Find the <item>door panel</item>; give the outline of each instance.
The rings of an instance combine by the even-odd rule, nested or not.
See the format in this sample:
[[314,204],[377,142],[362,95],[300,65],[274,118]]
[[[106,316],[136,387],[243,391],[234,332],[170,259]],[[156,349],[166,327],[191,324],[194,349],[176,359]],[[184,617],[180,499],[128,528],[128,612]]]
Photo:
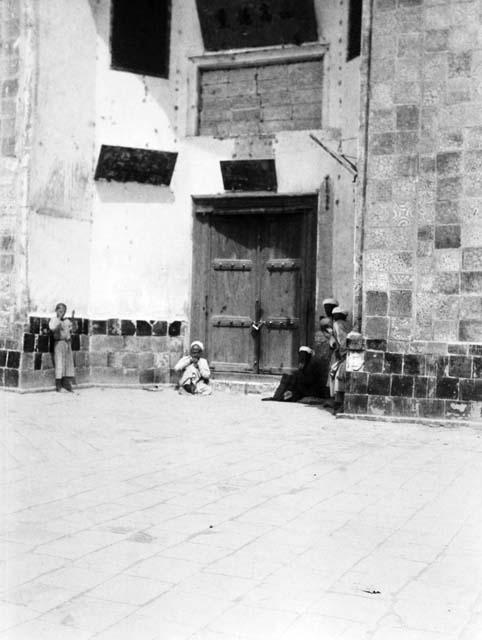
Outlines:
[[304,320],[302,312],[303,288],[303,214],[287,214],[282,216],[268,215],[263,218],[261,237],[260,266],[260,294],[262,310],[262,320],[266,323],[262,330],[259,368],[261,372],[270,372],[274,373],[290,371],[297,365],[297,356]]
[[[314,290],[316,197],[269,196],[269,206],[263,206],[267,198],[242,198],[204,199],[198,209],[195,230],[194,266],[193,329],[197,336],[204,337],[210,362],[216,372],[282,373],[292,371],[297,365],[298,348],[312,332],[313,319],[308,312]],[[292,201],[297,205],[289,208]]]
[[210,284],[208,335],[209,355],[213,368],[218,371],[253,371],[255,360],[255,346],[251,333],[251,326],[256,295],[258,224],[248,224],[241,216],[212,216],[210,224],[211,230]]

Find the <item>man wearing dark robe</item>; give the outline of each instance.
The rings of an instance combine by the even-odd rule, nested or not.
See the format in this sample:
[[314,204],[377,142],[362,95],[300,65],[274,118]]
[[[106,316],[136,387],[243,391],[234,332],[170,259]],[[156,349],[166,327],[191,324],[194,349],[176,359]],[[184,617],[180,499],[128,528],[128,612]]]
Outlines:
[[273,396],[269,398],[264,398],[261,400],[268,401],[296,402],[306,397],[313,397],[320,398],[323,396],[324,372],[325,368],[321,359],[314,355],[314,351],[309,347],[303,346],[299,348],[298,361],[298,368],[293,374],[284,374],[281,379],[280,383]]

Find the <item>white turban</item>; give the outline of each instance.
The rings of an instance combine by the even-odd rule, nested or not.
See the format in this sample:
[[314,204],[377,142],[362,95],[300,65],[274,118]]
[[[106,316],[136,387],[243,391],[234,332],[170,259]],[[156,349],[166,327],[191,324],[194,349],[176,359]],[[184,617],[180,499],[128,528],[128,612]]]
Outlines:
[[191,343],[190,348],[192,349],[197,346],[202,351],[204,351],[204,346],[202,342],[196,340]]
[[299,352],[305,352],[311,355],[314,355],[314,350],[311,348],[307,346],[302,346],[299,348]]

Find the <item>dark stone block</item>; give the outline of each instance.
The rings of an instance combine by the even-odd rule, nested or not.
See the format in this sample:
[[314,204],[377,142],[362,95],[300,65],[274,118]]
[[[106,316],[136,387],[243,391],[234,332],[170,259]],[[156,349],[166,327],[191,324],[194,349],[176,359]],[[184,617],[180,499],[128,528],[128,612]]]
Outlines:
[[106,335],[107,333],[107,321],[103,320],[92,320],[92,334],[95,335]]
[[122,320],[121,323],[121,333],[122,335],[131,336],[135,334],[136,330],[136,326],[133,321],[127,320]]
[[167,331],[168,325],[167,321],[157,321],[153,323],[152,332],[155,337],[156,336],[165,336],[167,335]]
[[392,414],[397,416],[408,417],[416,416],[417,410],[416,400],[408,397],[392,397]]
[[30,332],[34,334],[36,334],[40,333],[41,321],[40,317],[30,317]]
[[472,358],[465,356],[449,356],[449,376],[453,377],[462,378],[470,378],[472,375]]
[[424,225],[426,226],[419,227],[418,230],[417,237],[419,241],[427,242],[433,240],[434,234],[433,227],[429,225]]
[[448,353],[450,354],[454,354],[467,355],[468,351],[468,345],[464,344],[456,343],[452,344],[448,344]]
[[47,335],[39,335],[37,339],[37,345],[36,349],[38,352],[45,353],[50,351],[50,337]]
[[445,416],[445,404],[443,400],[437,399],[417,399],[418,415],[419,417],[436,418]]
[[482,344],[472,344],[474,345],[469,345],[469,355],[482,356]]
[[387,340],[381,339],[367,339],[366,342],[366,348],[370,350],[386,351],[387,347]]
[[23,351],[26,352],[33,352],[35,348],[35,334],[31,333],[26,333],[28,334],[24,334],[23,345]]
[[461,320],[459,324],[459,340],[470,342],[471,341],[482,341],[482,320]]
[[435,227],[435,249],[455,248],[459,248],[461,245],[461,229],[460,225],[443,225]]
[[152,335],[152,327],[150,323],[146,321],[142,320],[138,320],[136,323],[136,335],[139,336],[143,336],[143,337]]
[[476,378],[482,378],[482,357],[474,357],[473,360],[473,377]]
[[367,291],[366,298],[366,314],[369,316],[384,316],[387,314],[388,302],[388,297],[386,292],[378,291]]
[[384,353],[380,352],[366,351],[365,356],[364,371],[372,373],[381,373],[383,369]]
[[414,379],[414,396],[417,398],[424,398],[428,396],[428,378],[423,376],[415,376]]
[[461,169],[461,152],[445,152],[443,153],[438,153],[436,159],[437,173],[442,176],[455,175],[459,174]]
[[107,334],[110,335],[115,335],[117,336],[122,334],[121,331],[121,321],[118,319],[109,319],[107,322]]
[[368,397],[367,413],[371,415],[392,415],[393,410],[392,401],[391,397],[383,396],[378,396],[374,395]]
[[171,337],[176,337],[180,335],[181,329],[181,322],[179,321],[175,321],[169,324],[168,335]]
[[79,351],[80,349],[80,336],[76,334],[75,334],[71,336],[71,345],[72,351]]
[[363,372],[352,372],[350,375],[350,393],[355,394],[367,394],[368,374]]
[[7,358],[7,351],[2,349],[1,351],[0,349],[0,367],[4,367],[6,366]]
[[414,382],[414,378],[412,376],[400,375],[392,375],[391,380],[391,388],[390,395],[397,396],[412,397],[413,393]]
[[344,407],[344,412],[348,414],[367,414],[368,395],[354,395],[350,394],[345,396]]
[[34,362],[34,370],[41,370],[42,366],[42,353],[35,353]]
[[20,352],[16,351],[9,351],[7,357],[7,368],[14,369],[18,369],[20,366]]
[[414,105],[404,105],[402,106],[398,106],[396,110],[396,123],[397,129],[402,130],[413,130],[418,129],[419,123],[419,110],[418,106]]
[[386,339],[388,335],[389,318],[376,316],[374,317],[367,317],[366,323],[365,332],[367,338],[380,339]]
[[482,401],[482,379],[460,379],[460,399],[468,401]]
[[13,235],[4,235],[0,236],[0,251],[7,252],[11,251],[14,249],[15,239]]
[[41,318],[40,323],[40,334],[45,335],[50,335],[49,320],[49,318]]
[[411,316],[412,312],[412,291],[401,291],[393,290],[390,294],[389,316],[406,317]]
[[81,318],[73,317],[75,318],[70,318],[72,325],[72,334],[76,334],[77,335],[81,333],[82,333],[83,320]]
[[464,293],[476,293],[480,294],[482,290],[482,271],[477,272],[462,272],[461,277],[461,291]]
[[18,387],[19,381],[19,371],[16,369],[4,369],[4,385],[7,387]]
[[457,399],[459,392],[458,388],[459,380],[456,378],[451,378],[443,377],[437,379],[436,392],[436,397],[446,399]]
[[403,373],[406,375],[423,375],[425,372],[425,356],[418,354],[404,354],[404,364]]
[[402,372],[402,362],[403,358],[402,354],[387,352],[385,354],[384,373],[393,373],[398,374]]
[[141,370],[139,373],[139,382],[142,384],[150,384],[154,383],[155,374],[154,369],[144,369],[146,370]]
[[368,386],[367,390],[369,395],[390,395],[390,375],[378,373],[373,373],[369,375]]

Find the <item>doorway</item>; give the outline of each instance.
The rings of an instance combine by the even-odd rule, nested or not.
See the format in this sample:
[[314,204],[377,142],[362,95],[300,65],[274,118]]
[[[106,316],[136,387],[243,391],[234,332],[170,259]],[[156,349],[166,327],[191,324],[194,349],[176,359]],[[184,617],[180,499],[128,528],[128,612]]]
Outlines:
[[290,196],[289,195],[194,197],[194,228],[192,336],[204,341],[211,366],[215,372],[230,372],[260,374],[278,374],[292,371],[296,368],[299,345],[310,343],[313,332],[314,308],[317,195]]

